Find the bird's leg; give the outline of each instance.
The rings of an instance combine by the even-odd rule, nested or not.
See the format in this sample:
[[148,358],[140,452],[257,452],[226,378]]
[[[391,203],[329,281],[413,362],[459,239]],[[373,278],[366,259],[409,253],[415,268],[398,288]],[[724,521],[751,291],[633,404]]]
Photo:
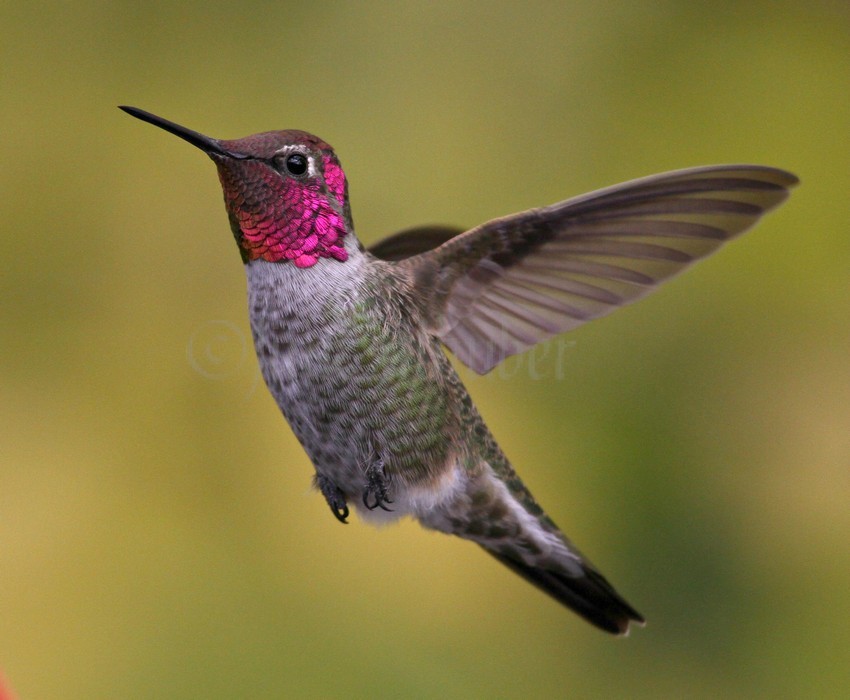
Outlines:
[[[363,503],[367,509],[372,510],[379,507],[383,510],[389,512],[393,511],[384,504],[393,503],[389,496],[389,480],[384,469],[384,463],[380,453],[375,452],[375,460],[368,464],[365,471],[367,486],[363,493]],[[374,503],[370,503],[370,497],[374,498]]]
[[323,475],[316,473],[314,480],[315,484],[325,498],[334,516],[343,524],[347,524],[347,519],[349,512],[345,495],[339,487],[329,478]]

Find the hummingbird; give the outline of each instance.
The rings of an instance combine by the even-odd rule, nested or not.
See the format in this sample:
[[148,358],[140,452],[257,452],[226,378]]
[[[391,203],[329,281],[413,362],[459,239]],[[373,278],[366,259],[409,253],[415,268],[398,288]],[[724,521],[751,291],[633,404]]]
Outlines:
[[228,218],[247,276],[248,309],[254,345],[265,383],[315,468],[313,483],[338,521],[347,523],[350,503],[365,520],[381,523],[411,515],[426,528],[468,539],[601,630],[622,635],[645,620],[553,523],[524,485],[485,424],[444,350],[478,373],[486,373],[508,357],[645,296],[662,283],[755,224],[761,216],[785,200],[798,179],[788,171],[755,165],[724,165],[690,168],[638,179],[543,207],[495,219],[468,230],[438,225],[407,229],[366,248],[355,235],[345,174],[332,147],[318,137],[300,130],[271,131],[233,140],[214,139],[138,108],[121,106],[126,113],[168,131],[204,151],[216,165]]

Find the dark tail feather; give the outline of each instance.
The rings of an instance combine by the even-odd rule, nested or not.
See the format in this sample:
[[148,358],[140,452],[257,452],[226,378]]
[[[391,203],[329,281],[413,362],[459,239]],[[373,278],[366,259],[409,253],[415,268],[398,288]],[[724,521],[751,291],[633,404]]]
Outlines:
[[534,567],[485,548],[493,556],[502,563],[602,630],[614,634],[627,634],[632,621],[644,625],[645,619],[621,597],[601,574],[587,566],[583,566],[584,574],[577,577],[571,577],[562,572]]

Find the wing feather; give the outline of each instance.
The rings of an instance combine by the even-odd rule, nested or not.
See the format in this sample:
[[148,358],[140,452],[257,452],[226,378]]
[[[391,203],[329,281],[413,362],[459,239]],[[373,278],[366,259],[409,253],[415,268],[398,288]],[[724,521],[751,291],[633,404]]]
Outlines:
[[[798,178],[779,169],[748,165],[727,165],[682,170],[624,183],[547,207],[497,219],[452,238],[449,229],[440,228],[417,241],[407,232],[378,247],[408,269],[415,284],[415,294],[432,329],[462,362],[483,374],[507,357],[516,354],[557,333],[569,330],[644,296],[665,281],[755,224],[761,216],[785,200]],[[398,251],[412,255],[399,260]],[[427,251],[428,244],[440,244]]]

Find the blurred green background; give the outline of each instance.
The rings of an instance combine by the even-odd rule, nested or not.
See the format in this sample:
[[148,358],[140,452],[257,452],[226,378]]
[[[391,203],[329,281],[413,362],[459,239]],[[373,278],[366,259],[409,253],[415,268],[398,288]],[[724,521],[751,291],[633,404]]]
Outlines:
[[[287,3],[6,2],[0,8],[2,260],[0,323],[0,665],[21,698],[242,698],[831,697],[850,687],[850,63],[850,11],[846,2]],[[347,171],[359,237],[368,243],[398,228],[430,222],[468,225],[665,169],[724,162],[754,162],[791,169],[803,180],[790,201],[750,233],[651,298],[556,341],[557,355],[516,358],[487,378],[464,374],[485,418],[526,481],[552,516],[650,622],[623,641],[600,634],[466,542],[426,532],[411,522],[377,531],[358,522],[342,528],[309,486],[312,469],[260,381],[249,340],[243,277],[212,164],[191,146],[119,112],[115,105],[131,103],[223,139],[276,128],[306,128],[333,143]]]

